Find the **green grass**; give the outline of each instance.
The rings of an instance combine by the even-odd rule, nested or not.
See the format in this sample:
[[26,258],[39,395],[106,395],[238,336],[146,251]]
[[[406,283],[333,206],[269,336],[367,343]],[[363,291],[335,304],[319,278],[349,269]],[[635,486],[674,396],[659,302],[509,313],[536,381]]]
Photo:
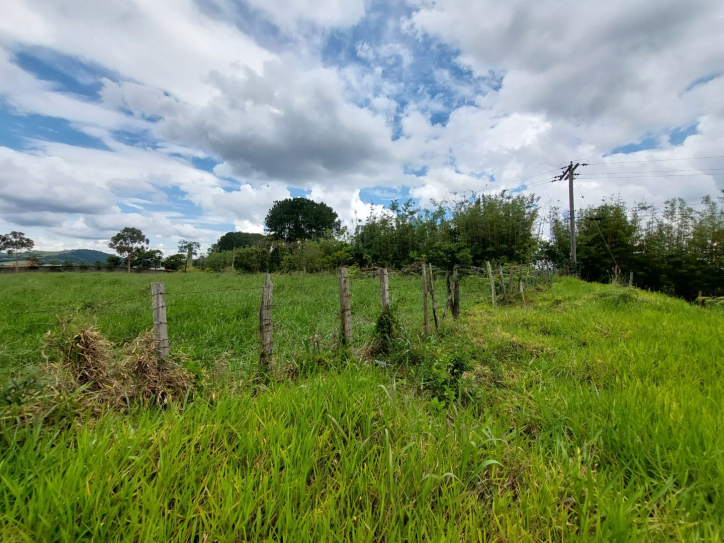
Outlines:
[[[213,389],[184,405],[163,410],[138,407],[128,413],[76,414],[73,424],[63,424],[59,412],[25,426],[6,421],[0,429],[0,541],[206,541],[285,540],[289,541],[566,540],[721,540],[724,515],[724,314],[638,290],[558,279],[549,290],[526,293],[526,303],[491,307],[486,283],[472,277],[463,283],[463,318],[460,325],[422,342],[423,364],[434,363],[433,356],[471,344],[475,367],[463,377],[470,399],[445,405],[430,397],[420,371],[370,366],[360,359],[295,380],[271,384],[267,390]],[[239,371],[256,361],[259,291],[204,293],[194,291],[261,286],[261,276],[165,275],[172,347],[205,364],[221,356]],[[275,277],[275,351],[290,360],[305,353],[305,339],[317,333],[327,349],[332,347],[339,291],[334,276]],[[44,306],[88,305],[147,293],[150,278],[82,275],[28,276],[2,277],[2,313]],[[41,313],[7,320],[0,337],[8,345],[3,362],[8,369],[38,363]],[[352,283],[356,348],[370,341],[379,306],[379,286],[375,279],[355,279]],[[394,278],[391,283],[408,336],[417,337],[421,328],[419,278]],[[115,340],[137,333],[150,326],[150,311],[138,315],[114,313],[111,306],[94,310],[99,328]],[[174,293],[187,304],[173,308]],[[148,298],[138,299],[139,308],[150,305]]]
[[[180,352],[202,362],[211,363],[223,356],[231,365],[242,366],[257,362],[259,345],[259,311],[264,275],[186,274],[147,275],[49,273],[0,277],[1,288],[0,309],[5,318],[0,324],[0,369],[16,368],[21,363],[33,363],[39,359],[43,333],[48,330],[57,330],[62,319],[92,323],[111,340],[123,342],[152,327],[150,281],[161,281],[165,283],[169,337],[172,351]],[[280,359],[293,359],[315,342],[323,349],[333,349],[338,334],[339,282],[335,275],[315,275],[299,276],[273,275],[274,287],[273,309],[275,356]],[[380,307],[379,281],[374,278],[351,278],[354,347],[361,348],[370,341]],[[407,276],[394,276],[390,279],[391,299],[412,336],[422,332],[422,295],[420,278]],[[485,285],[479,277],[468,277],[461,284],[471,294],[464,301],[463,308],[477,300]],[[444,305],[444,277],[437,277],[436,284],[440,300],[439,305]]]

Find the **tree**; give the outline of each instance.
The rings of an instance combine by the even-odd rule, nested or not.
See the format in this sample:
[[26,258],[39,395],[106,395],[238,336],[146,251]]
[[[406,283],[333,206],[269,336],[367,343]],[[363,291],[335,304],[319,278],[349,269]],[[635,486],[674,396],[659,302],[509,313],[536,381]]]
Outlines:
[[178,252],[187,255],[186,260],[185,271],[188,270],[189,263],[192,262],[193,256],[197,254],[200,247],[200,243],[183,239],[178,242]]
[[142,253],[148,249],[149,239],[145,237],[141,230],[130,227],[126,227],[113,237],[109,243],[109,247],[115,250],[119,256],[125,258],[128,272],[130,274],[132,262],[136,259],[138,255]]
[[283,240],[288,242],[304,240],[315,240],[335,235],[340,232],[341,224],[337,214],[332,208],[323,203],[318,203],[308,199],[298,197],[274,202],[265,219],[265,226],[273,238]]
[[234,249],[239,249],[245,247],[255,246],[257,243],[265,238],[264,234],[241,232],[228,232],[220,237],[218,241],[210,247],[210,252],[215,252],[230,251]]
[[185,265],[187,259],[186,255],[182,254],[175,254],[166,258],[163,262],[164,268],[172,270],[177,271]]
[[23,232],[13,231],[8,234],[0,236],[0,252],[4,250],[7,251],[8,255],[15,255],[15,268],[17,274],[19,269],[18,255],[22,252],[33,250],[34,242],[25,236]]
[[159,250],[147,250],[140,253],[138,253],[135,259],[135,263],[137,267],[147,269],[153,268],[157,268],[161,266],[161,262],[163,258],[163,253]]
[[457,266],[470,266],[472,263],[472,257],[469,248],[460,242],[453,243],[447,242],[437,242],[431,248],[428,253],[428,260],[432,265],[452,271]]
[[119,256],[113,255],[107,257],[107,267],[110,268],[115,268],[120,266],[122,260]]

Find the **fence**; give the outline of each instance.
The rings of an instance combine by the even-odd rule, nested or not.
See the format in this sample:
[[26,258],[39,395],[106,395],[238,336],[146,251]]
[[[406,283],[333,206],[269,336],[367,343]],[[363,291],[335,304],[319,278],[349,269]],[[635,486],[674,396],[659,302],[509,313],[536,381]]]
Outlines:
[[[463,303],[475,303],[487,297],[494,306],[507,299],[525,297],[525,288],[550,279],[550,272],[523,266],[513,266],[457,269],[450,273],[428,265],[419,267],[419,275],[406,275],[386,269],[363,272],[341,268],[337,275],[287,276],[265,276],[262,283],[257,276],[228,276],[223,280],[234,281],[225,288],[173,288],[173,275],[164,283],[151,283],[151,291],[123,294],[116,299],[87,300],[74,306],[37,308],[10,313],[5,329],[17,328],[11,335],[13,341],[0,346],[0,358],[37,354],[40,344],[24,341],[26,337],[40,338],[43,331],[79,316],[94,319],[100,330],[111,340],[118,343],[133,339],[146,330],[153,329],[159,358],[164,359],[174,352],[182,352],[199,359],[224,357],[241,358],[268,366],[273,358],[320,350],[324,345],[361,347],[371,340],[375,323],[381,312],[393,306],[397,310],[407,333],[431,335],[447,320],[457,320]],[[12,349],[23,344],[25,349]]]
[[[93,265],[78,266],[57,266],[51,265],[35,266],[21,265],[16,269],[14,265],[5,265],[0,267],[0,274],[31,273],[57,273],[64,272],[87,273],[128,273],[127,268],[123,267],[97,267]],[[130,273],[161,274],[170,272],[172,270],[159,269],[137,268],[132,268]]]

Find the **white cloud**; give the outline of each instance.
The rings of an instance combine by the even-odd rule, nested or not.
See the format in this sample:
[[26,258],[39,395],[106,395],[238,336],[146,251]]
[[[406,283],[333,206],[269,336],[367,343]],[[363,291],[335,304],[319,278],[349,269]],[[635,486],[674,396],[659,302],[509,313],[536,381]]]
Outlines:
[[300,22],[308,22],[324,27],[346,27],[357,23],[365,14],[364,0],[247,0],[248,4],[266,14],[274,23],[286,29],[294,29]]
[[[290,58],[285,64],[277,61],[265,63],[261,76],[248,69],[242,78],[214,73],[215,97],[205,107],[164,100],[134,100],[126,96],[125,87],[117,87],[121,94],[114,99],[127,105],[146,109],[136,110],[140,115],[158,115],[165,110],[165,116],[155,129],[156,133],[169,140],[204,149],[224,160],[225,165],[218,170],[221,175],[270,180],[281,180],[298,185],[310,182],[344,183],[351,175],[378,176],[396,163],[395,151],[386,117],[345,101],[343,82],[335,70],[322,68],[299,70],[290,67],[294,62]],[[146,95],[133,88],[135,96]],[[389,104],[379,106],[389,108]]]
[[214,88],[204,80],[212,70],[231,74],[249,68],[260,71],[263,62],[275,57],[231,24],[208,16],[201,12],[193,0],[156,0],[149,2],[137,0],[105,0],[101,8],[95,0],[6,0],[3,4],[3,16],[0,20],[0,39],[18,44],[47,47],[104,67],[132,80],[165,90],[187,102],[205,104],[213,95]]
[[724,4],[715,0],[700,0],[684,3],[673,0],[654,2],[619,0],[595,4],[571,1],[559,3],[515,1],[502,3],[489,0],[471,3],[464,0],[443,0],[422,5],[407,22],[407,28],[436,37],[460,49],[460,59],[483,77],[492,71],[504,74],[501,91],[488,97],[488,104],[506,112],[530,112],[544,114],[548,119],[580,126],[579,137],[602,147],[615,146],[636,139],[646,132],[657,131],[687,122],[699,112],[682,98],[682,93],[691,82],[704,75],[720,72],[724,66],[724,49],[720,45],[720,31],[724,22]]
[[[200,240],[206,245],[213,243],[220,234],[213,225],[221,219],[229,223],[240,221],[260,230],[266,211],[274,200],[288,197],[289,193],[283,184],[235,187],[209,173],[194,168],[182,159],[171,158],[156,151],[115,144],[112,151],[89,149],[54,143],[38,142],[38,149],[32,152],[22,152],[0,147],[0,205],[6,224],[46,227],[58,237],[94,239],[104,238],[126,226],[132,225],[140,228],[156,242],[160,240],[187,237]],[[170,190],[179,190],[181,199],[171,202],[166,194]],[[137,212],[122,212],[117,203],[136,208]],[[156,211],[157,205],[162,205],[166,211]]]
[[[381,208],[362,201],[361,189],[410,186],[412,195],[427,203],[450,193],[519,187],[522,178],[547,201],[566,203],[566,188],[538,174],[574,159],[607,163],[583,169],[578,185],[591,203],[616,192],[629,201],[643,199],[657,203],[675,195],[693,201],[722,187],[722,176],[708,175],[703,161],[644,163],[641,170],[666,170],[670,175],[611,178],[606,172],[623,171],[616,161],[720,155],[724,139],[724,48],[719,45],[724,6],[719,0],[674,1],[616,0],[603,4],[573,2],[421,0],[401,28],[394,9],[360,0],[248,1],[251,12],[231,0],[159,0],[155,2],[108,0],[101,9],[92,0],[7,0],[0,23],[0,98],[15,111],[59,117],[103,143],[107,149],[90,149],[45,141],[29,141],[27,150],[0,149],[0,210],[4,223],[30,229],[48,246],[102,238],[133,221],[152,231],[156,243],[172,248],[176,237],[195,237],[211,244],[225,224],[247,231],[260,231],[270,203],[289,196],[288,185],[311,190],[310,198],[331,204],[348,226]],[[74,95],[19,68],[14,54],[28,49],[43,52],[45,62],[73,57],[86,63],[86,77],[101,83],[99,101]],[[660,150],[604,158],[612,149],[648,137],[658,139]],[[671,129],[698,124],[698,132],[677,147],[668,142]],[[253,38],[241,31],[262,15],[277,27],[264,23]],[[192,158],[220,160],[212,173],[193,167]],[[127,131],[142,140],[138,147],[121,143],[115,131]],[[331,34],[334,44],[344,61],[335,66],[336,52],[324,49]],[[689,178],[672,177],[677,168],[698,174]],[[403,173],[408,170],[426,172],[420,177]],[[444,55],[458,50],[454,63]],[[224,16],[208,8],[213,1]],[[382,30],[364,33],[371,25]],[[239,22],[248,13],[247,26]]]

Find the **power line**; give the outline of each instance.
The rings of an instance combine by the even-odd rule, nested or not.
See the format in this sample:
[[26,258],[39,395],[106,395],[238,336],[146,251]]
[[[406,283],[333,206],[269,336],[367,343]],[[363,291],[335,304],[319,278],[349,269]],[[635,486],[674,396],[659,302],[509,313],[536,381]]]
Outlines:
[[[526,177],[504,183],[494,187],[499,189],[504,187],[508,187],[512,185],[516,185],[522,182],[527,180],[554,172],[559,171],[560,168],[557,168],[550,170],[536,174]],[[541,184],[550,182],[546,180],[541,183],[537,183],[532,185],[527,185],[527,188]]]
[[702,169],[690,170],[663,170],[631,171],[609,172],[589,172],[586,174],[593,175],[598,175],[621,174],[635,174],[644,173],[648,174],[663,173],[693,173],[711,171],[724,171],[724,168],[700,168]]
[[659,162],[674,161],[685,160],[691,160],[714,159],[719,159],[724,158],[724,155],[720,156],[691,157],[674,158],[662,159],[653,159],[633,161],[600,162],[598,163],[586,163],[589,165],[597,165],[620,164],[629,164],[638,163]]
[[666,175],[628,176],[619,176],[615,175],[611,175],[603,177],[579,177],[579,179],[585,179],[589,180],[594,179],[648,179],[646,178],[655,179],[667,177],[682,177],[686,178],[693,177],[706,176],[708,177],[718,175],[724,175],[724,174],[687,174],[689,175],[682,174]]

